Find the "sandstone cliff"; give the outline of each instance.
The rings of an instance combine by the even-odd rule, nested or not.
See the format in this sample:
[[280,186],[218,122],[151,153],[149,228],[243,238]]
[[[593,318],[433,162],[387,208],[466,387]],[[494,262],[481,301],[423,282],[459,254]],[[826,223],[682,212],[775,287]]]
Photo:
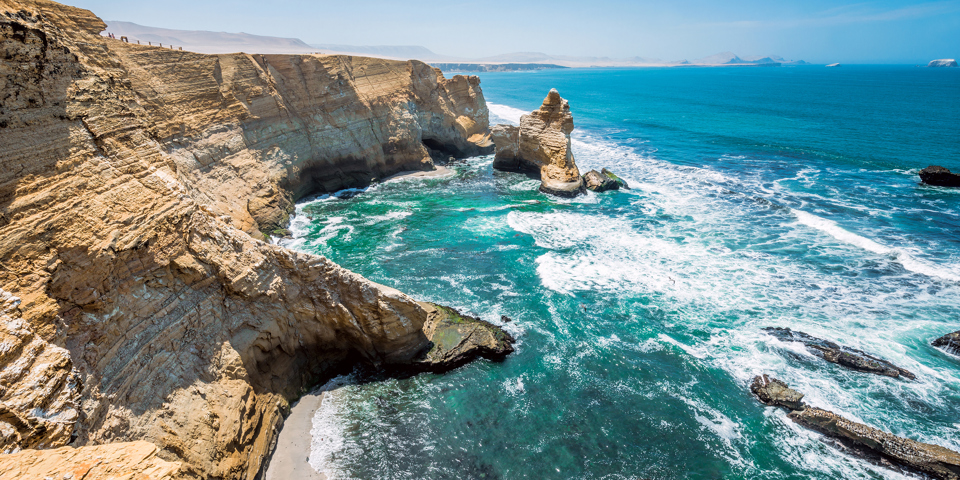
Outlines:
[[259,470],[291,399],[348,357],[379,364],[409,361],[428,344],[422,329],[427,312],[409,296],[346,271],[325,258],[292,252],[260,241],[264,233],[284,224],[295,200],[308,193],[357,186],[402,170],[431,168],[429,148],[461,156],[489,149],[487,110],[476,77],[446,78],[426,64],[351,57],[241,54],[206,55],[128,44],[98,36],[105,24],[88,11],[41,0],[0,0],[0,324],[0,451],[145,440],[159,446],[158,458],[180,463],[180,476],[204,478],[253,478]]
[[576,165],[571,147],[570,134],[574,128],[573,118],[567,101],[562,98],[556,89],[552,89],[544,100],[540,108],[521,117],[520,126],[498,125],[493,128],[493,141],[496,146],[494,168],[505,170],[539,170],[542,182],[540,188],[543,192],[561,196],[576,196],[584,191],[583,179]]

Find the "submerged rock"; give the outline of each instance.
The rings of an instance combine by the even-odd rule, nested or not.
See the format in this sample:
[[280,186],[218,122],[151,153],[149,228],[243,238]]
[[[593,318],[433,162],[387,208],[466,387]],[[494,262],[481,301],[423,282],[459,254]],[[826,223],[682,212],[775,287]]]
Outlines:
[[616,181],[600,173],[595,170],[591,170],[583,177],[586,188],[592,191],[599,192],[610,190],[617,190],[621,187]]
[[954,59],[937,59],[929,62],[927,67],[958,67],[958,62]]
[[936,166],[929,166],[921,170],[919,174],[922,182],[930,185],[952,187],[960,187],[960,174],[953,173],[948,169],[944,167],[934,165]]
[[791,410],[800,410],[804,408],[802,401],[804,395],[792,389],[784,382],[764,374],[765,375],[755,377],[750,387],[752,393],[757,396],[761,402],[771,406],[781,406]]
[[960,330],[943,336],[931,342],[933,346],[943,348],[950,353],[957,355],[960,355]]
[[800,342],[804,344],[809,351],[829,362],[837,364],[854,370],[897,378],[902,376],[912,380],[916,378],[914,374],[887,361],[873,356],[865,352],[847,347],[797,331],[793,331],[789,328],[770,327],[762,329],[782,341]]
[[541,181],[540,191],[564,197],[572,197],[584,193],[583,180],[575,163],[571,147],[570,134],[574,128],[573,118],[567,101],[563,99],[556,90],[552,88],[539,109],[522,116],[519,127],[504,125],[495,125],[493,137],[496,148],[496,156],[494,167],[503,170],[539,170]]
[[429,348],[411,362],[410,366],[414,370],[420,371],[443,372],[459,367],[477,358],[484,358],[496,361],[502,360],[513,351],[514,338],[508,333],[497,326],[477,318],[464,315],[452,308],[424,302],[419,303],[427,313],[427,319],[422,330],[430,342]]
[[896,464],[925,473],[939,479],[955,480],[960,478],[960,453],[938,445],[923,443],[891,434],[866,425],[851,421],[829,411],[817,408],[810,407],[788,413],[788,418],[800,425],[841,441],[855,447],[862,452],[875,454]]
[[627,182],[606,168],[602,168],[601,173],[616,182],[620,188],[627,189],[629,190],[630,188]]

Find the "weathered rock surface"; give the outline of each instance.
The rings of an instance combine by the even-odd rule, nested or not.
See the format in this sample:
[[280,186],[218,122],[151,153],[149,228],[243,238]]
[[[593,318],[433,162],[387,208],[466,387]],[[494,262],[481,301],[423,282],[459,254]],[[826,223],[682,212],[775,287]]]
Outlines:
[[870,457],[877,457],[888,462],[931,475],[935,478],[953,480],[960,479],[960,453],[948,449],[938,445],[928,444],[896,436],[868,426],[848,420],[829,411],[808,406],[801,402],[803,395],[789,388],[786,383],[766,375],[754,377],[750,388],[760,401],[770,406],[783,406],[792,411],[788,414],[788,418],[803,426],[840,441],[843,445],[852,447],[858,454]]
[[853,422],[831,412],[817,408],[808,407],[803,410],[791,412],[788,416],[791,420],[803,426],[876,454],[895,463],[930,475],[938,479],[953,480],[960,478],[960,453],[948,449],[938,445],[923,443],[893,435],[859,423]]
[[88,11],[42,0],[0,0],[0,299],[0,451],[145,440],[159,447],[158,458],[181,463],[180,478],[255,478],[291,400],[346,359],[359,358],[376,365],[409,362],[430,343],[422,330],[428,312],[409,296],[345,270],[325,258],[293,252],[260,241],[262,234],[283,226],[295,200],[312,192],[357,186],[398,171],[431,168],[428,148],[460,155],[489,150],[486,107],[476,77],[445,77],[426,64],[340,56],[256,55],[203,55],[124,43],[98,36],[105,23]]
[[66,447],[48,450],[27,450],[12,454],[0,455],[0,478],[12,479],[129,480],[163,480],[176,478],[181,466],[176,462],[169,462],[158,458],[159,449],[153,444],[143,441],[137,441],[76,448]]
[[937,59],[929,62],[927,67],[958,67],[958,62],[954,59]]
[[512,127],[508,126],[495,126],[494,131],[498,132],[494,142],[496,146],[496,156],[502,159],[494,166],[508,170],[539,170],[541,181],[540,191],[560,196],[571,197],[584,193],[584,182],[576,165],[571,147],[570,134],[574,128],[573,118],[567,101],[562,98],[556,89],[552,89],[544,100],[540,108],[522,117],[515,144]]
[[616,181],[609,177],[600,173],[595,170],[591,170],[584,175],[583,178],[586,188],[592,191],[599,192],[610,190],[617,190],[621,187]]
[[496,147],[493,167],[498,170],[515,171],[524,170],[521,167],[521,161],[519,149],[519,134],[520,130],[519,126],[503,124],[499,124],[491,127],[491,138]]
[[922,182],[930,185],[950,187],[960,187],[960,174],[953,173],[947,168],[940,166],[928,166],[920,171],[919,174]]
[[837,364],[847,368],[859,371],[897,378],[904,377],[912,380],[916,378],[914,374],[887,361],[876,357],[860,350],[854,349],[812,336],[800,331],[793,331],[789,328],[769,327],[763,330],[782,341],[800,342],[804,344],[809,351],[829,362]]
[[420,303],[428,315],[423,330],[430,343],[430,347],[411,363],[412,370],[442,372],[461,366],[479,357],[497,361],[502,360],[513,351],[513,345],[515,341],[511,335],[495,325],[477,318],[464,315],[452,308],[429,303]]
[[771,406],[781,406],[791,410],[800,410],[804,408],[802,400],[804,395],[792,389],[784,382],[764,374],[765,375],[755,377],[752,382],[750,388],[752,393],[757,396],[761,402]]
[[629,190],[630,188],[627,182],[606,168],[602,168],[601,173],[611,179],[615,181],[618,185],[621,188]]
[[956,355],[960,355],[960,330],[943,336],[933,341],[932,345],[936,347],[940,347],[949,352]]

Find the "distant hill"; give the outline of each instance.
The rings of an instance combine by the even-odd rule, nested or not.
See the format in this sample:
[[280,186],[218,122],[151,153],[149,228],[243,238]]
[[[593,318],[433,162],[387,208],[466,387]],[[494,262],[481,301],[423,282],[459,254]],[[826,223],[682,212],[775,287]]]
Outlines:
[[390,46],[384,45],[370,46],[366,46],[335,44],[310,44],[311,47],[323,53],[347,53],[357,55],[391,58],[404,60],[411,59],[417,59],[426,61],[443,60],[456,60],[458,58],[437,54],[422,46]]
[[271,54],[276,53],[309,53],[317,50],[299,39],[253,35],[245,33],[237,33],[178,30],[144,26],[135,23],[119,21],[107,21],[107,32],[112,33],[118,38],[126,35],[131,42],[149,43],[169,45],[200,53],[226,53],[241,52]]
[[439,68],[445,72],[492,72],[515,71],[525,71],[569,68],[560,65],[540,63],[492,63],[488,64],[472,63],[432,63],[432,66]]

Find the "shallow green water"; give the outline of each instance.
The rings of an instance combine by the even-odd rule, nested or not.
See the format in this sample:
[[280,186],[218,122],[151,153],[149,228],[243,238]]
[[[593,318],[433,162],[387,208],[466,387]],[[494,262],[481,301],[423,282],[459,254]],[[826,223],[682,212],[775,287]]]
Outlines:
[[[513,121],[522,110],[532,109],[553,85],[570,100],[577,124],[574,148],[581,171],[607,166],[628,180],[634,189],[563,200],[537,193],[538,180],[492,170],[490,156],[454,164],[451,178],[393,182],[301,203],[290,247],[328,256],[345,267],[424,300],[450,305],[498,324],[502,313],[515,320],[504,326],[519,339],[518,350],[503,363],[477,362],[447,374],[356,384],[348,376],[334,381],[345,385],[326,397],[315,419],[310,463],[334,478],[900,478],[899,474],[841,453],[752,398],[746,387],[754,374],[771,373],[807,394],[807,402],[901,435],[960,450],[960,361],[928,345],[934,337],[960,328],[960,192],[917,185],[916,168],[932,157],[955,169],[956,148],[943,145],[960,124],[955,113],[936,116],[938,106],[960,104],[960,77],[933,77],[893,66],[823,80],[821,70],[753,69],[732,72],[715,69],[660,71],[575,71],[482,76],[495,121]],[[855,373],[817,359],[796,345],[778,342],[759,330],[766,326],[788,326],[875,353],[919,374],[915,383]],[[895,129],[871,105],[882,95],[901,106],[883,106],[898,115]],[[917,137],[932,145],[925,151],[911,141]]]

